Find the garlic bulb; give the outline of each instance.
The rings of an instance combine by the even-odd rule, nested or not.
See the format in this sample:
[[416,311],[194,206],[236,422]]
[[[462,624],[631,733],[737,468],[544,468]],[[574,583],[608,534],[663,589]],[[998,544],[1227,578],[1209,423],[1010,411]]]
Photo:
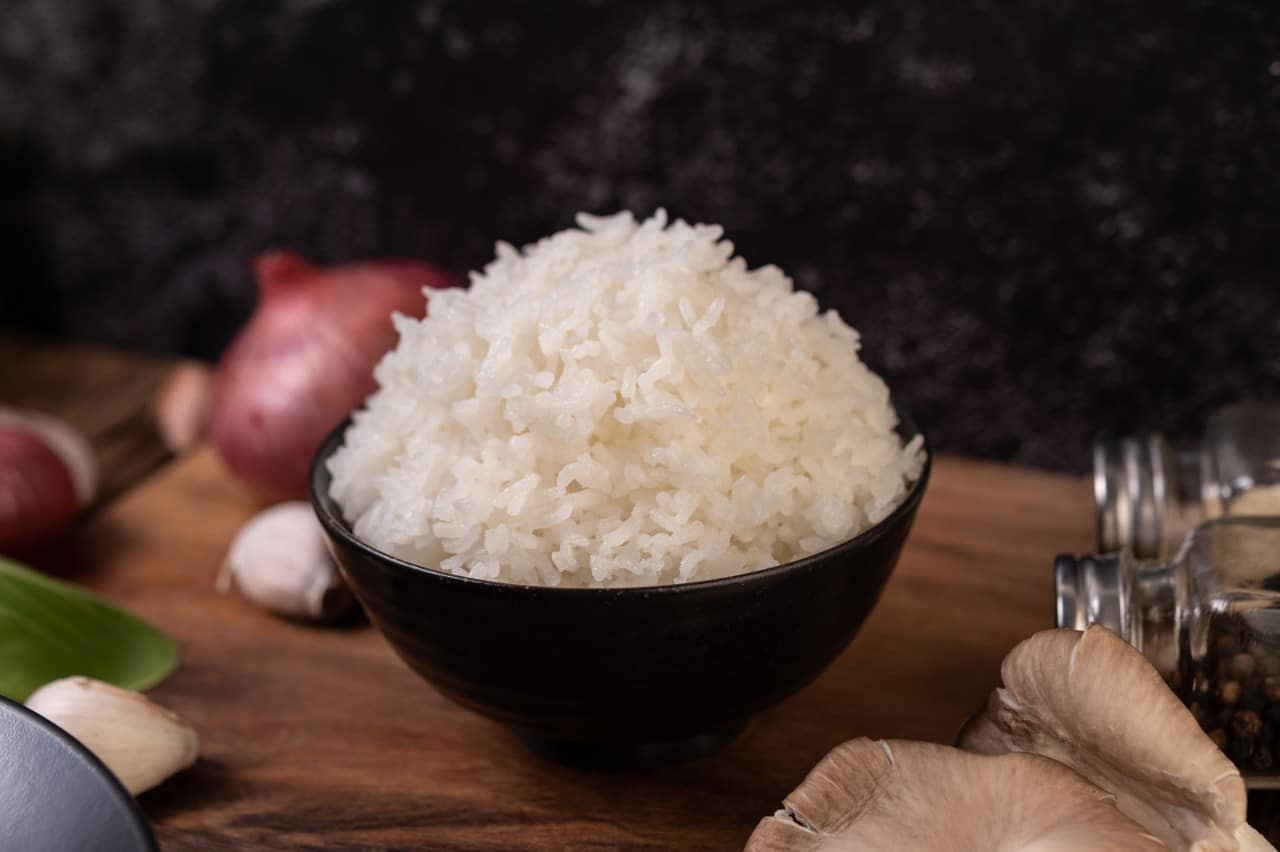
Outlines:
[[324,620],[340,616],[349,610],[354,602],[327,549],[323,532],[309,504],[298,500],[275,505],[260,513],[241,529],[231,544],[219,581],[220,590],[226,591],[233,582],[244,597],[263,608],[284,616],[314,620]]
[[154,787],[173,774],[194,764],[198,754],[198,738],[194,730],[179,717],[140,694],[89,678],[76,676],[54,681],[38,689],[27,701],[27,707],[59,726],[93,752],[117,777],[131,794],[136,795]]

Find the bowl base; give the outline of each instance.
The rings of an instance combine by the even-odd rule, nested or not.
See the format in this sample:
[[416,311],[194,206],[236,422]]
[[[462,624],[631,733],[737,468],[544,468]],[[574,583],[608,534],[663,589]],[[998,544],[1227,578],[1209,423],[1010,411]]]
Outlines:
[[653,767],[686,761],[712,754],[725,746],[743,730],[746,722],[739,722],[718,729],[683,738],[647,742],[587,743],[559,740],[525,732],[518,732],[519,739],[532,751],[542,757],[567,765],[582,768],[616,770]]

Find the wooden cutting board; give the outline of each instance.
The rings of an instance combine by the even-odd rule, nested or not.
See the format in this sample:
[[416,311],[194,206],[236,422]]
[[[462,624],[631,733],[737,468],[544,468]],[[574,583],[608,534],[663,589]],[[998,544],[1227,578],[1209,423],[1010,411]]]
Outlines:
[[0,331],[0,406],[35,410],[60,417],[81,431],[93,448],[99,468],[95,504],[107,502],[168,461],[170,457],[152,420],[152,401],[172,365],[166,361],[137,354],[92,347],[48,344]]
[[165,850],[342,849],[736,849],[829,748],[854,736],[921,738],[948,742],[997,681],[999,662],[1013,644],[1038,629],[1052,626],[1051,558],[1058,552],[1087,550],[1092,539],[1089,493],[1082,480],[945,457],[939,459],[912,537],[882,600],[851,647],[813,685],[758,718],[721,753],[694,762],[641,772],[609,773],[566,768],[532,755],[505,729],[449,703],[404,666],[368,624],[323,629],[281,621],[213,588],[219,564],[232,534],[260,507],[205,448],[164,468],[96,515],[65,555],[59,570],[158,625],[181,641],[185,655],[180,670],[152,695],[194,723],[202,738],[199,764],[140,799]]

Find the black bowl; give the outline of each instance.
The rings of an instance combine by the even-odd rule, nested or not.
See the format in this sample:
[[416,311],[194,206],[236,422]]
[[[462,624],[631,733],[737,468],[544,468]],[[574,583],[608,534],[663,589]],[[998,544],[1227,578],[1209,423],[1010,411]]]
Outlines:
[[[458,704],[513,727],[534,748],[569,762],[600,764],[649,763],[706,752],[728,741],[753,714],[785,699],[812,681],[848,644],[874,606],[898,558],[927,485],[930,467],[927,446],[925,467],[900,506],[871,529],[831,549],[791,563],[730,578],[678,585],[614,589],[548,588],[469,579],[399,560],[357,539],[329,494],[331,477],[325,462],[339,446],[349,422],[344,422],[320,446],[309,473],[310,497],[344,576],[378,630],[411,668]],[[899,431],[906,440],[919,432],[904,415]]]

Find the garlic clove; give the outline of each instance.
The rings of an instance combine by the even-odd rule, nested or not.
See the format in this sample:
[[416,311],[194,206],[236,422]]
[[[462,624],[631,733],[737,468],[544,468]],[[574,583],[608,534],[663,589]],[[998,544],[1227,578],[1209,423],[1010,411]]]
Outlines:
[[83,744],[101,760],[133,795],[149,790],[177,772],[194,764],[198,755],[198,738],[196,732],[178,716],[136,692],[125,690],[91,678],[76,676],[50,682],[31,695],[26,706],[60,727]]
[[312,620],[326,620],[338,617],[350,610],[354,602],[327,548],[322,530],[309,504],[298,500],[274,505],[254,517],[234,538],[225,561],[218,585],[222,591],[234,584],[245,598],[265,609],[281,615]]
[[176,455],[194,446],[207,435],[211,414],[215,380],[213,370],[198,361],[184,361],[175,366],[167,376],[155,400],[153,412],[157,428],[167,448]]

